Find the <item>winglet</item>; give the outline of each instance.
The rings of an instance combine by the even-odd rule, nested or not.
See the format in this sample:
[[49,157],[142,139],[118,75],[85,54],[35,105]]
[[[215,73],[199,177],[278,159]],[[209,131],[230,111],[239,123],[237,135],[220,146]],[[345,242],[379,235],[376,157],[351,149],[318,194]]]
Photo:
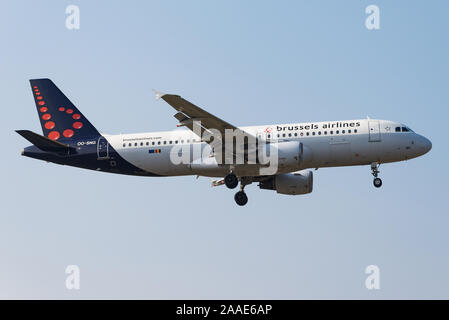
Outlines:
[[154,89],[151,90],[155,93],[155,97],[157,101],[158,100],[164,96],[165,94]]

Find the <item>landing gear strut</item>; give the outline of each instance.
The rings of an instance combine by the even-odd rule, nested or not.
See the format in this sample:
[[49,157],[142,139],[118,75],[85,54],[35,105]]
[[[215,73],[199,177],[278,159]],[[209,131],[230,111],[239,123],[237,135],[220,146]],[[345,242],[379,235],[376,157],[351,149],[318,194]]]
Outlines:
[[234,198],[236,202],[239,206],[244,206],[248,202],[248,198],[245,192],[244,191],[244,187],[247,185],[252,183],[252,178],[245,177],[241,177],[240,184],[240,191],[239,191],[235,194]]
[[379,177],[378,179],[378,175],[380,171],[378,170],[379,166],[376,162],[373,162],[371,165],[372,174],[374,177],[373,183],[376,188],[378,188],[382,186],[382,181]]

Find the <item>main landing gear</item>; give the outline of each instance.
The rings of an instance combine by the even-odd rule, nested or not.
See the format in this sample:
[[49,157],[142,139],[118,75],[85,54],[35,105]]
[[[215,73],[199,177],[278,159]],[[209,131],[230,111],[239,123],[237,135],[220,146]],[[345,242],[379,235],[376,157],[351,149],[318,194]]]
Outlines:
[[378,175],[380,171],[378,170],[379,166],[376,162],[373,162],[371,165],[372,174],[374,177],[373,184],[376,188],[380,188],[382,185],[382,181],[379,177],[378,179]]
[[238,183],[238,179],[236,175],[232,172],[225,176],[224,180],[225,184],[229,189],[233,189],[237,187]]
[[[245,192],[244,191],[244,187],[251,182],[243,177],[241,178],[240,187],[240,191],[237,192],[234,197],[236,203],[240,206],[244,206],[248,202],[248,198]],[[229,189],[233,189],[237,187],[239,181],[236,175],[232,172],[225,176],[224,180],[225,184]]]
[[239,191],[235,194],[234,198],[236,202],[239,206],[243,206],[248,202],[248,198],[246,194],[242,189],[241,191]]

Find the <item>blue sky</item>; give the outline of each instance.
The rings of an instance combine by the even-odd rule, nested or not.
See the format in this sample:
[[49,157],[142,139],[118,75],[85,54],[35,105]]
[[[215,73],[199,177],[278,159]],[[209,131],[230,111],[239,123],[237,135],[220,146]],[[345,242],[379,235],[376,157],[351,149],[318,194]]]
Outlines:
[[[0,12],[1,60],[2,129],[0,241],[0,298],[289,298],[449,298],[448,214],[447,210],[449,81],[448,3],[444,1],[181,1],[71,1],[7,1]],[[234,125],[246,125],[363,118],[369,117],[401,121],[433,142],[431,153],[410,161],[380,166],[383,188],[374,190],[369,167],[318,169],[312,195],[286,197],[254,186],[247,187],[249,205],[241,208],[234,205],[233,192],[223,187],[211,188],[209,178],[145,178],[103,174],[33,160],[19,155],[26,142],[12,130],[27,129],[41,132],[27,79],[50,77],[82,111],[99,130],[106,133],[125,133],[175,129],[173,110],[162,101],[155,101],[151,88],[179,94]],[[65,288],[65,266],[76,263],[81,268],[81,290],[72,292]],[[381,290],[367,290],[364,285],[366,265],[378,264],[381,274]],[[65,29],[65,7],[71,3],[80,7],[81,28],[77,31]],[[380,7],[380,30],[370,31],[365,28],[365,8],[372,3]]]

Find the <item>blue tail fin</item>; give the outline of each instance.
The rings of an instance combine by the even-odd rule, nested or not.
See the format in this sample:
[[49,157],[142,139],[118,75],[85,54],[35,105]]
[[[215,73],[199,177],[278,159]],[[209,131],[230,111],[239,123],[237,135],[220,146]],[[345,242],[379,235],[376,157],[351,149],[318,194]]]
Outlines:
[[32,79],[30,82],[44,136],[53,140],[64,139],[90,137],[94,137],[100,135],[96,129],[58,88],[50,79]]

